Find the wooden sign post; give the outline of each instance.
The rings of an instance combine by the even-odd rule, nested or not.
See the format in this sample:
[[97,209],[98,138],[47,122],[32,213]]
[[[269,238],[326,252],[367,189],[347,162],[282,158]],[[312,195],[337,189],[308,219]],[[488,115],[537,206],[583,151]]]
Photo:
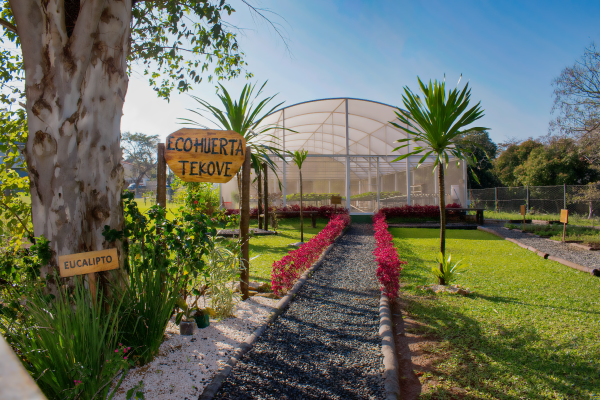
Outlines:
[[166,139],[164,157],[171,170],[181,179],[188,182],[203,182],[224,183],[229,182],[238,171],[244,162],[246,151],[246,141],[241,135],[233,131],[196,129],[183,128],[169,135]]
[[523,232],[525,229],[525,223],[526,209],[526,205],[521,205],[520,211],[522,216],[523,216]]
[[97,292],[96,279],[95,273],[119,268],[119,262],[117,249],[113,248],[111,249],[66,255],[58,256],[60,274],[61,278],[87,274],[89,287],[94,302],[95,302]]
[[337,196],[333,195],[335,196],[331,196],[331,204],[335,205],[334,206],[335,213],[337,213],[337,205],[340,204],[341,206],[341,196]]
[[563,227],[563,242],[565,242],[566,228],[567,223],[568,225],[568,210],[566,209],[562,209],[561,211],[560,222],[564,224]]

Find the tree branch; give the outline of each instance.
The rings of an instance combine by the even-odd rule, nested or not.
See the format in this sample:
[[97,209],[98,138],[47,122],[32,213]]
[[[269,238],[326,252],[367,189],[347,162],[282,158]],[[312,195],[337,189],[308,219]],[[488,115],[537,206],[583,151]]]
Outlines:
[[85,60],[83,64],[84,68],[78,72],[81,76],[87,68],[87,63],[91,56],[91,49],[96,37],[94,34],[97,30],[100,22],[100,17],[105,7],[106,2],[103,0],[87,0],[81,4],[81,8],[72,35],[72,41],[70,47],[73,60]]
[[17,29],[15,25],[14,25],[2,18],[0,18],[0,25],[2,25],[5,29],[9,30],[18,35]]

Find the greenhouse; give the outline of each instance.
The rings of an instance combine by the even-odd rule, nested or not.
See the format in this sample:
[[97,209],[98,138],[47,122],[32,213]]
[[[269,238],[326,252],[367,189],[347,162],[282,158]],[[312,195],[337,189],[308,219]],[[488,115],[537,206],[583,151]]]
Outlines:
[[[351,214],[369,214],[382,207],[410,205],[438,205],[439,184],[433,166],[434,157],[429,157],[417,170],[416,166],[421,156],[413,156],[400,161],[393,161],[401,154],[406,154],[407,148],[393,152],[398,145],[397,140],[407,137],[407,133],[396,128],[390,122],[398,122],[393,106],[374,101],[350,98],[331,98],[300,103],[280,109],[270,114],[264,121],[264,127],[273,126],[282,127],[267,132],[261,140],[270,142],[284,152],[303,149],[308,151],[308,156],[302,168],[304,203],[308,205],[329,205],[332,194],[342,196],[342,207],[348,207]],[[270,171],[268,187],[272,205],[287,206],[300,203],[300,182],[298,169],[287,156],[286,162],[275,156],[278,169],[277,177]],[[446,174],[445,185],[446,203],[459,203],[466,206],[466,169],[463,162],[458,168],[455,162],[450,162]],[[227,208],[238,208],[239,195],[236,179],[220,186],[223,206]],[[257,182],[251,187],[251,206],[257,206]],[[410,141],[410,149],[419,146],[418,142]]]

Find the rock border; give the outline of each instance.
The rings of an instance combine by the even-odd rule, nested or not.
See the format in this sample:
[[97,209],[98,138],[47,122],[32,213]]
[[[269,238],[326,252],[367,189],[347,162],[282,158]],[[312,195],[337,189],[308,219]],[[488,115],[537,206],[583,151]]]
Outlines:
[[553,256],[538,250],[531,246],[526,245],[519,241],[515,239],[505,237],[498,233],[490,229],[481,226],[477,229],[491,234],[499,237],[516,244],[521,247],[525,249],[529,250],[535,253],[541,257],[545,259],[549,259],[560,263],[571,268],[584,272],[590,273],[591,275],[596,276],[599,274],[598,269],[596,269],[578,264],[572,262],[561,258]]
[[234,352],[227,363],[218,370],[214,376],[210,384],[206,386],[198,400],[212,400],[219,390],[239,360],[251,349],[258,338],[266,331],[267,327],[277,319],[277,317],[283,313],[293,298],[313,272],[321,265],[322,261],[339,239],[345,235],[349,227],[346,227],[330,246],[326,248],[315,263],[310,268],[305,271],[292,288],[276,305],[274,310],[263,324],[256,329]]
[[397,400],[401,399],[401,393],[399,379],[399,367],[393,334],[391,311],[388,296],[382,292],[380,298],[380,304],[379,308],[380,318],[380,323],[379,334],[381,338],[384,369],[383,376],[384,380],[385,396],[386,400]]

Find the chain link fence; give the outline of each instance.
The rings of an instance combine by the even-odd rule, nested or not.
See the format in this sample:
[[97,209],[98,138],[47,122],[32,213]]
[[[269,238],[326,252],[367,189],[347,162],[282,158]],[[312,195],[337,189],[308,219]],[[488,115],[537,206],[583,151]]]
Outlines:
[[484,189],[470,189],[468,193],[471,207],[481,208],[490,211],[513,213],[520,213],[520,206],[525,205],[529,214],[560,214],[561,209],[568,209],[570,214],[575,214],[585,216],[597,215],[600,210],[600,185],[592,185],[535,186],[511,187],[500,187]]

